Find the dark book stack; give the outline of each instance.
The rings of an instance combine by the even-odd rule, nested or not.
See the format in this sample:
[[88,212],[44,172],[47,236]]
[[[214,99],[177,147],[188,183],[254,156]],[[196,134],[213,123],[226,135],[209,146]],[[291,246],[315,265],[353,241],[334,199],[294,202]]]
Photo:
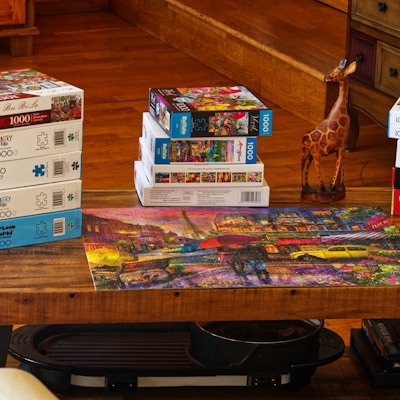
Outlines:
[[387,386],[400,387],[400,319],[363,319],[361,325],[361,329],[352,329],[351,334],[351,344],[362,360],[370,373],[375,386]]
[[16,69],[0,72],[0,249],[61,240],[81,236],[81,163],[83,124],[83,90],[33,69]]
[[148,112],[143,113],[142,135],[140,139],[139,160],[135,162],[135,185],[142,204],[146,206],[269,206],[269,188],[264,175],[264,165],[257,155],[257,140],[259,136],[270,136],[272,132],[272,110],[246,88],[242,86],[226,87],[158,88],[150,88]]

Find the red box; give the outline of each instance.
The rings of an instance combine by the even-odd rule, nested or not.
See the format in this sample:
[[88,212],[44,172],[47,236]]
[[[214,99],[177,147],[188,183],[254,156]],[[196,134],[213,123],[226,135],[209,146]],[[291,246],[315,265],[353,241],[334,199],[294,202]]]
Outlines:
[[393,187],[392,194],[392,201],[391,214],[397,216],[399,216],[400,214],[400,189],[394,188]]
[[400,189],[400,168],[392,167],[392,188]]

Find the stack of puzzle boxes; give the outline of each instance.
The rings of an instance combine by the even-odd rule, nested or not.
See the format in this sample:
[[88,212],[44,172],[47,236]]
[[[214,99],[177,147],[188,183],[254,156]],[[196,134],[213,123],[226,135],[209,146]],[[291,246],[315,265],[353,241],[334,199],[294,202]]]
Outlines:
[[270,136],[272,131],[272,110],[246,88],[242,86],[226,87],[158,88],[149,88],[149,110],[143,113],[142,134],[139,140],[139,160],[135,162],[135,186],[142,205],[147,206],[223,206],[246,207],[264,207],[269,205],[269,187],[264,176],[264,165],[257,155],[257,140],[259,136]]
[[395,103],[389,112],[388,123],[388,137],[392,138],[397,140],[397,146],[396,151],[395,164],[392,170],[392,204],[391,211],[392,215],[400,216],[400,97]]
[[82,216],[81,207],[81,165],[83,122],[83,90],[34,70],[28,69],[17,69],[6,71],[0,71],[0,249],[50,242],[80,236]]

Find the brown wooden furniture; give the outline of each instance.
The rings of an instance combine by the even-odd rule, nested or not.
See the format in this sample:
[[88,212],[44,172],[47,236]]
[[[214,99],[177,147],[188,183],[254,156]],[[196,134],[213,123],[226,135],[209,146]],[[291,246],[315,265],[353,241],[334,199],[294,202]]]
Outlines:
[[[1,323],[6,324],[85,323],[106,322],[191,321],[195,320],[244,319],[352,318],[371,317],[399,317],[400,287],[389,287],[287,287],[230,289],[98,291],[94,290],[81,238],[48,244],[2,250],[2,266],[0,270],[0,307]],[[136,192],[129,191],[84,191],[83,207],[117,207],[138,205]],[[335,206],[357,205],[362,206],[367,197],[370,205],[377,205],[387,209],[390,191],[380,188],[348,189],[347,199],[335,203]],[[271,206],[301,206],[292,200],[296,196],[292,190],[277,192],[272,199]]]
[[335,8],[344,12],[347,12],[348,6],[348,0],[320,0],[320,2],[321,2]]
[[352,123],[348,145],[351,150],[355,148],[358,136],[358,128],[357,111],[362,111],[371,117],[383,127],[387,127],[388,112],[394,103],[395,99],[400,96],[400,27],[399,23],[400,3],[396,0],[377,1],[373,0],[350,0],[349,6],[347,52],[349,61],[358,61],[357,71],[351,78],[350,88],[349,107],[352,117]]
[[110,0],[92,0],[88,1],[76,0],[34,0],[35,4],[36,15],[56,15],[77,13],[94,12],[105,12],[109,11],[110,5]]
[[[396,286],[318,287],[275,287],[228,289],[185,289],[177,290],[165,289],[159,290],[95,291],[92,282],[82,240],[74,239],[54,243],[2,250],[2,263],[0,271],[0,313],[1,317],[0,336],[0,363],[5,366],[7,345],[13,324],[109,323],[128,322],[164,322],[186,321],[292,319],[315,318],[328,319],[374,317],[399,317],[400,288]],[[115,191],[86,191],[83,195],[83,207],[124,207],[139,206],[136,194],[133,190]],[[346,199],[336,203],[335,206],[363,206],[367,197],[370,205],[380,206],[388,212],[388,201],[391,189],[375,188],[348,189]],[[294,190],[280,190],[271,199],[271,207],[306,206],[293,200],[296,196]],[[400,217],[395,221],[400,224]]]
[[34,24],[34,4],[33,0],[0,0],[0,38],[5,37],[10,37],[10,47],[11,55],[16,56],[28,56],[32,54],[33,48],[33,36],[39,34],[39,30]]

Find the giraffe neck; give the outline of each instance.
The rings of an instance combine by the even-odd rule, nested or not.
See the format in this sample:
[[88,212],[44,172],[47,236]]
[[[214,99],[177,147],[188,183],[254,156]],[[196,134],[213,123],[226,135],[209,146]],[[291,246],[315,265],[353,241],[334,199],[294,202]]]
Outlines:
[[342,114],[347,114],[348,92],[348,79],[343,79],[345,80],[339,81],[339,93],[337,98],[331,109],[327,118],[327,119],[331,119],[337,117]]

